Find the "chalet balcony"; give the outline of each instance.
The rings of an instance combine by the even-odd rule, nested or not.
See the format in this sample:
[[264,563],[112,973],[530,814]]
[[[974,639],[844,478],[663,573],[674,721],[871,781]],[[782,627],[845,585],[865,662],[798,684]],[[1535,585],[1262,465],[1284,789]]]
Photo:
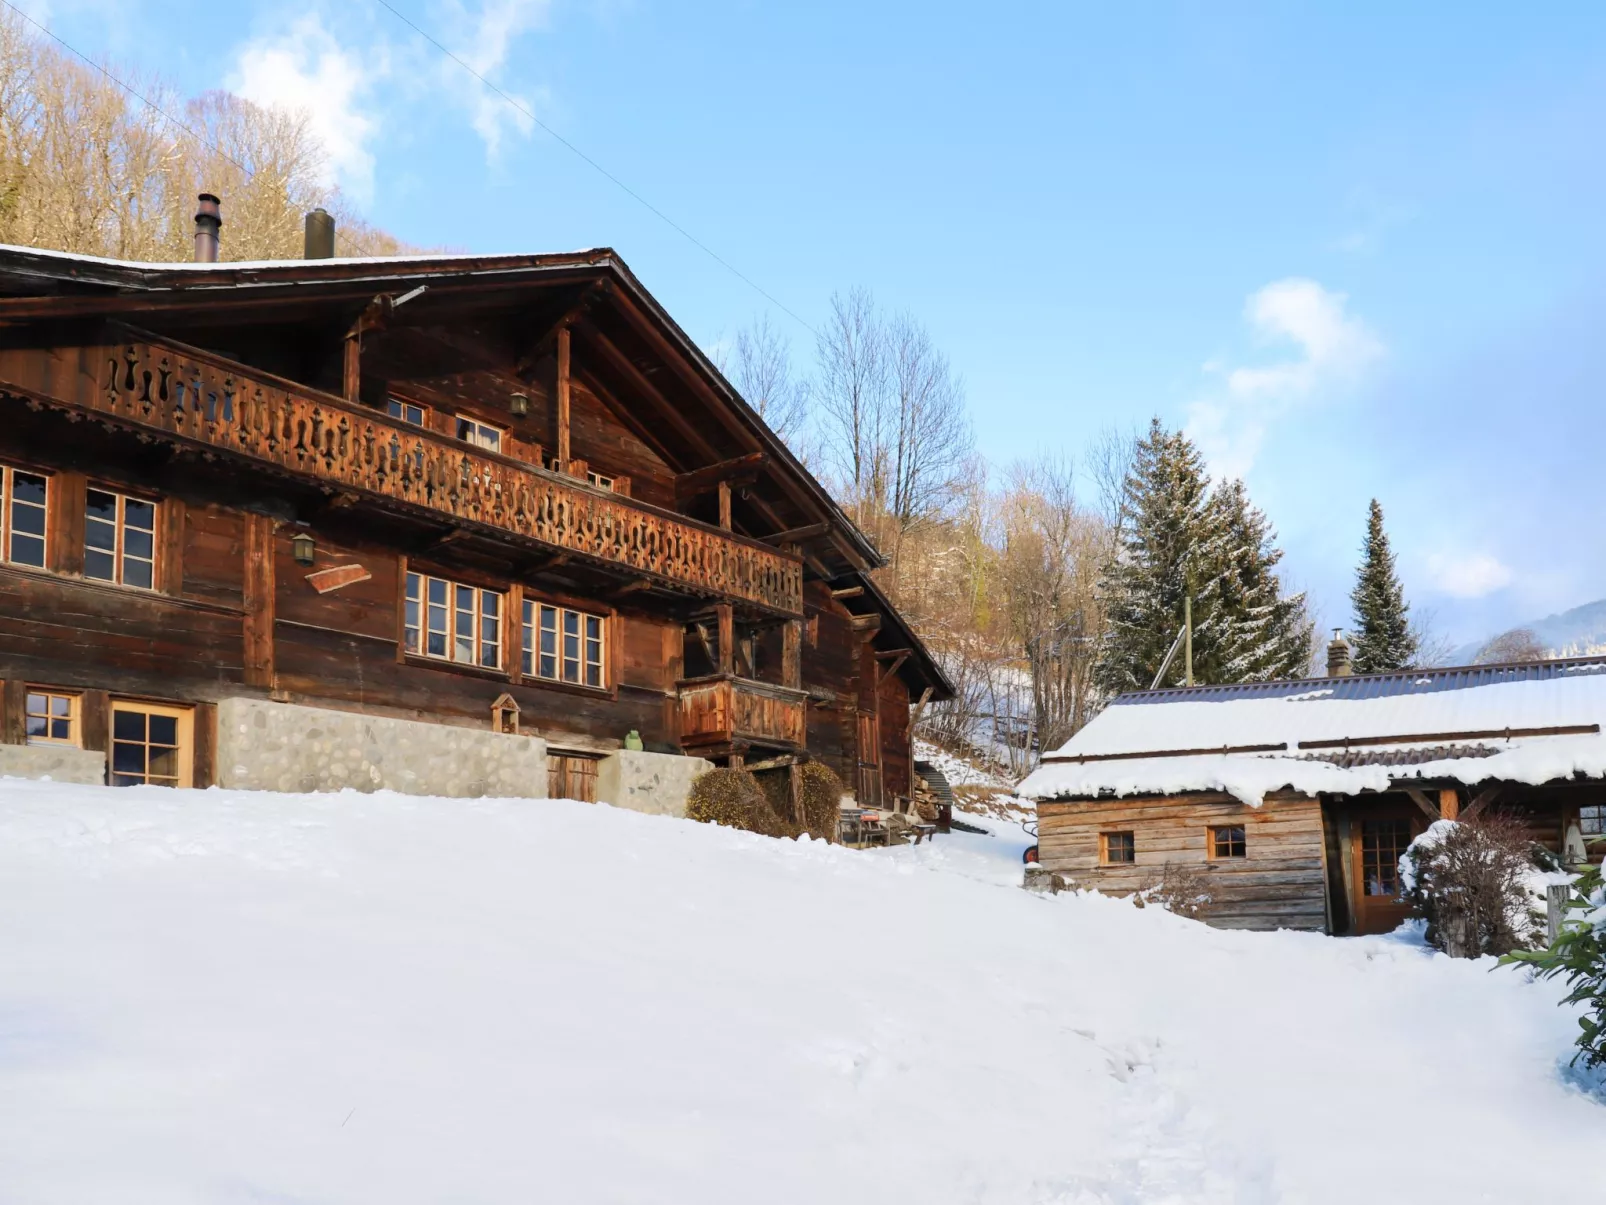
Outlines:
[[741,744],[785,748],[802,748],[805,743],[807,695],[805,691],[727,674],[715,674],[678,682],[681,745],[690,749]]
[[188,446],[311,479],[329,491],[433,516],[571,556],[590,559],[660,586],[795,616],[802,612],[802,567],[800,559],[753,540],[578,481],[387,417],[371,409],[179,344],[128,331],[126,337],[106,345],[56,350],[17,349],[0,352],[0,386],[41,403],[166,437]]

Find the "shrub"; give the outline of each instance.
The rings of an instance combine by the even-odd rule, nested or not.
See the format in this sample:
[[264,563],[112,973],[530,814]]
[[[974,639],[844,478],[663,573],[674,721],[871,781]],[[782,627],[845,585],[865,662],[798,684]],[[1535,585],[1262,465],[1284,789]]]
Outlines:
[[1425,922],[1427,943],[1455,957],[1476,957],[1486,954],[1501,955],[1542,945],[1545,935],[1545,888],[1549,872],[1561,870],[1553,854],[1530,841],[1523,825],[1514,817],[1499,813],[1466,821],[1437,821],[1411,844],[1401,859],[1402,897]]
[[840,803],[845,791],[843,783],[830,767],[820,762],[812,761],[800,767],[802,803],[806,831],[815,838],[835,842],[838,835]]
[[1580,1030],[1574,1064],[1581,1058],[1587,1068],[1606,1065],[1606,887],[1599,866],[1581,875],[1573,884],[1558,938],[1549,948],[1537,951],[1515,951],[1502,959],[1503,964],[1517,963],[1534,968],[1541,978],[1562,977],[1573,989],[1562,1003],[1585,1005],[1585,1015],[1579,1018]]
[[691,819],[771,836],[784,835],[784,827],[754,776],[742,769],[716,768],[701,775],[693,782],[687,801],[687,816]]
[[1210,874],[1201,864],[1167,861],[1159,871],[1150,871],[1132,897],[1134,903],[1140,908],[1153,904],[1175,914],[1201,921],[1209,914],[1213,901],[1210,889]]

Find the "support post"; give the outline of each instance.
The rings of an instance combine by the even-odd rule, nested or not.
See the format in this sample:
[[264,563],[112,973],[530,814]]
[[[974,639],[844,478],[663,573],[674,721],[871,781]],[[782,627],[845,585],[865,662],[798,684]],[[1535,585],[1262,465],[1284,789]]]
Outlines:
[[734,673],[734,615],[732,605],[727,603],[716,605],[718,633],[717,649],[718,661],[717,670],[723,674]]
[[803,625],[802,620],[790,620],[785,623],[782,632],[782,676],[784,685],[793,689],[801,689],[801,652]]
[[569,327],[563,326],[557,333],[556,345],[557,357],[556,395],[557,429],[556,455],[558,472],[568,474],[571,451],[570,440],[570,399],[571,333]]
[[729,531],[732,525],[731,510],[732,492],[730,482],[722,479],[718,484],[718,521],[721,529]]
[[264,515],[248,514],[246,518],[243,602],[245,613],[243,625],[244,643],[244,677],[249,686],[273,688],[275,672],[275,621],[276,599],[274,550],[274,520]]
[[343,381],[343,395],[347,401],[357,401],[360,397],[360,374],[361,334],[354,330],[346,336],[344,346]]
[[1194,684],[1193,673],[1193,645],[1191,611],[1191,593],[1185,596],[1185,613],[1184,618],[1185,640],[1185,685],[1190,687]]
[[1459,795],[1456,788],[1442,788],[1439,792],[1439,810],[1441,818],[1448,820],[1458,820],[1460,812]]

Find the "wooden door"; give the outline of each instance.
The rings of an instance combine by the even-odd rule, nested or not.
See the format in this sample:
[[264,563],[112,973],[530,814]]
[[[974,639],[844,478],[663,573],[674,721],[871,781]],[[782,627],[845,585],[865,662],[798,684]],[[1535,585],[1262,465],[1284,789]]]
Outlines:
[[595,802],[598,760],[590,757],[548,753],[548,797],[572,799],[585,802]]
[[880,757],[880,729],[878,712],[859,710],[857,720],[857,799],[860,807],[882,808],[882,781]]
[[1399,860],[1420,828],[1409,815],[1390,813],[1356,817],[1352,827],[1355,918],[1354,932],[1358,934],[1389,933],[1409,916],[1409,907],[1398,900],[1401,887],[1398,870]]

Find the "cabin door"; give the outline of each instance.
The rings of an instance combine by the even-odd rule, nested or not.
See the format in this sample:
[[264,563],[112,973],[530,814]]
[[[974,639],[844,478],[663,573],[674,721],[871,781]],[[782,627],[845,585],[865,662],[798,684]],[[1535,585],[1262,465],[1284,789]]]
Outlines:
[[882,807],[882,782],[880,760],[880,744],[879,716],[877,712],[860,710],[857,716],[857,799],[860,807],[877,808]]
[[1352,889],[1355,915],[1354,934],[1374,934],[1390,932],[1409,916],[1410,908],[1398,900],[1401,888],[1398,868],[1399,860],[1418,831],[1418,824],[1406,813],[1388,813],[1357,816],[1352,826],[1354,882]]

